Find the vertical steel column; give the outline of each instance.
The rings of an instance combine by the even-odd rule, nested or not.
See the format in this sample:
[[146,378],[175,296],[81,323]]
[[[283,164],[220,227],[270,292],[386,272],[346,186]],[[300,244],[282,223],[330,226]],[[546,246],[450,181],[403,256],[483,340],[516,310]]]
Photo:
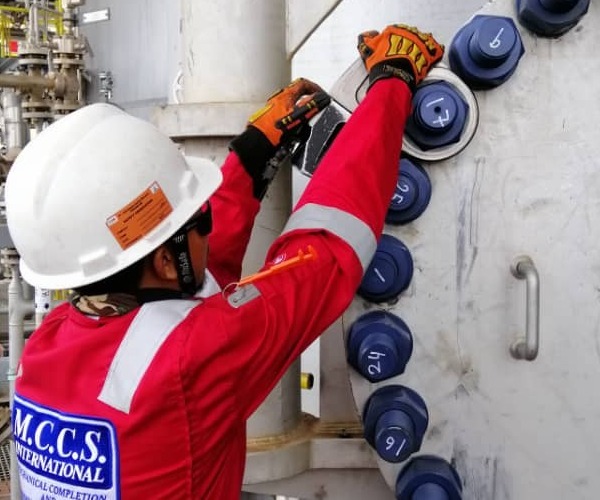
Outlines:
[[209,103],[220,102],[230,103],[262,101],[275,89],[288,83],[290,75],[290,63],[286,57],[285,30],[285,2],[268,0],[223,0],[216,2],[209,0],[183,0],[183,75],[184,79],[183,102]]
[[[258,109],[273,91],[289,83],[292,67],[286,55],[286,27],[285,2],[268,0],[182,0],[183,41],[183,100],[179,107],[188,105],[195,107],[191,114],[197,117],[199,135],[186,134],[183,142],[187,153],[207,156],[219,162],[226,156],[228,142],[245,127],[246,109]],[[248,422],[248,439],[285,433],[297,426],[301,417],[300,400],[299,363],[295,363],[262,406]],[[254,272],[262,262],[268,246],[281,231],[289,214],[291,203],[289,172],[280,172],[263,204],[244,265],[245,272]],[[216,103],[221,105],[218,112],[212,112]],[[208,123],[203,119],[212,120],[220,123]]]

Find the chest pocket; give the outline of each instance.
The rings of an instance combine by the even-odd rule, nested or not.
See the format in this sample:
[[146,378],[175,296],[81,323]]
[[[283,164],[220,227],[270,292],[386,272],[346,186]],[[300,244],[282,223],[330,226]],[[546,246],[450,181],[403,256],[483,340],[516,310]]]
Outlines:
[[143,377],[158,351],[174,329],[185,319],[190,312],[200,302],[193,300],[170,300],[151,302],[143,305],[129,327],[118,348],[112,361],[106,378],[98,399],[108,405],[125,413],[129,413],[132,400]]

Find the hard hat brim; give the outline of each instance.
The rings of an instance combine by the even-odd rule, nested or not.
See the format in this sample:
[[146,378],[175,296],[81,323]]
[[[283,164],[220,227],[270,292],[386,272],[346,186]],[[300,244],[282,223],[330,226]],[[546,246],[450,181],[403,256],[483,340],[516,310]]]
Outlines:
[[176,210],[169,217],[168,223],[162,222],[129,249],[121,254],[115,263],[107,269],[105,268],[98,272],[85,272],[83,267],[72,273],[56,275],[39,273],[29,267],[24,260],[20,259],[19,267],[23,279],[35,287],[54,290],[63,289],[72,289],[99,281],[119,272],[150,253],[166,241],[202,206],[218,188],[222,182],[222,174],[220,169],[215,163],[208,159],[199,157],[183,156],[186,162],[196,179],[197,187],[192,195],[178,206]]

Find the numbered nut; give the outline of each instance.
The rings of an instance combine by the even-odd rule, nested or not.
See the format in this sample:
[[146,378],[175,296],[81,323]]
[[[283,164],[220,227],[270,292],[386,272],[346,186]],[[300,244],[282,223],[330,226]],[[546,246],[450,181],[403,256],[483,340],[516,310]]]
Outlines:
[[373,302],[379,303],[395,298],[405,290],[411,282],[414,270],[414,264],[409,250],[401,241],[390,235],[385,234],[381,237],[374,256],[366,271],[357,293],[362,297]]
[[403,467],[397,479],[396,486],[396,498],[402,500],[408,499],[415,500],[419,499],[462,500],[462,486],[460,478],[453,466],[445,460],[437,456],[425,455],[413,458]]
[[531,31],[541,36],[553,37],[557,37],[562,35],[576,26],[579,21],[587,12],[590,4],[590,0],[517,0],[517,15],[520,23]]
[[411,222],[419,217],[426,209],[431,198],[432,188],[430,179],[424,168],[415,161],[407,158],[402,158],[399,163],[399,173],[394,194],[393,195],[386,216],[386,222],[390,224],[401,225]]
[[487,89],[499,86],[510,78],[515,71],[521,58],[525,51],[520,34],[516,25],[512,19],[508,17],[484,15],[477,15],[457,32],[450,45],[448,56],[451,69],[458,75],[473,89]]
[[424,401],[415,391],[400,385],[389,385],[376,390],[371,396],[365,405],[363,412],[363,421],[365,438],[383,460],[394,463],[401,462],[420,449],[428,423],[428,412]]
[[372,311],[361,316],[351,325],[347,339],[347,358],[350,365],[365,378],[371,382],[379,382],[403,373],[412,354],[413,346],[413,338],[409,328],[400,318],[386,311]]
[[407,121],[405,133],[421,150],[425,151],[445,147],[457,143],[460,139],[466,124],[469,108],[467,104],[460,94],[452,85],[446,82],[436,82],[419,86],[413,98],[413,110]]

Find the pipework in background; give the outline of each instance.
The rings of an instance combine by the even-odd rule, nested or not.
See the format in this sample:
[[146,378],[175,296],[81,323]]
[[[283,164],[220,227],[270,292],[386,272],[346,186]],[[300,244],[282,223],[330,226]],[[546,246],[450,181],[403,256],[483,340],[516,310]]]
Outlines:
[[[2,114],[0,122],[0,164],[3,182],[13,162],[29,140],[33,138],[49,124],[84,105],[84,64],[83,57],[87,48],[87,40],[79,33],[78,18],[78,8],[84,4],[85,0],[26,0],[23,7],[0,6],[0,56],[14,58],[14,63],[3,66],[10,69],[0,74],[0,103]],[[9,366],[6,374],[9,384],[11,407],[19,361],[25,340],[27,321],[35,314],[35,325],[39,324],[47,311],[41,302],[36,310],[33,297],[26,293],[30,288],[19,275],[19,257],[6,230],[6,222],[2,213],[1,228],[3,237],[1,252],[4,278],[9,279],[8,290],[8,350]],[[14,446],[11,442],[10,465],[10,487],[12,500],[20,498],[19,474]],[[39,301],[49,295],[49,291],[35,290]],[[49,300],[48,309],[53,305]]]
[[[64,0],[52,2],[45,0],[32,0],[26,2],[24,7],[0,7],[0,48],[3,53],[15,58],[14,71],[0,74],[0,87],[14,90],[21,98],[22,117],[29,129],[38,132],[47,124],[79,108],[84,104],[84,63],[83,59],[87,46],[86,39],[79,33],[78,18],[78,7],[85,3],[81,0]],[[11,142],[6,137],[4,142]]]

